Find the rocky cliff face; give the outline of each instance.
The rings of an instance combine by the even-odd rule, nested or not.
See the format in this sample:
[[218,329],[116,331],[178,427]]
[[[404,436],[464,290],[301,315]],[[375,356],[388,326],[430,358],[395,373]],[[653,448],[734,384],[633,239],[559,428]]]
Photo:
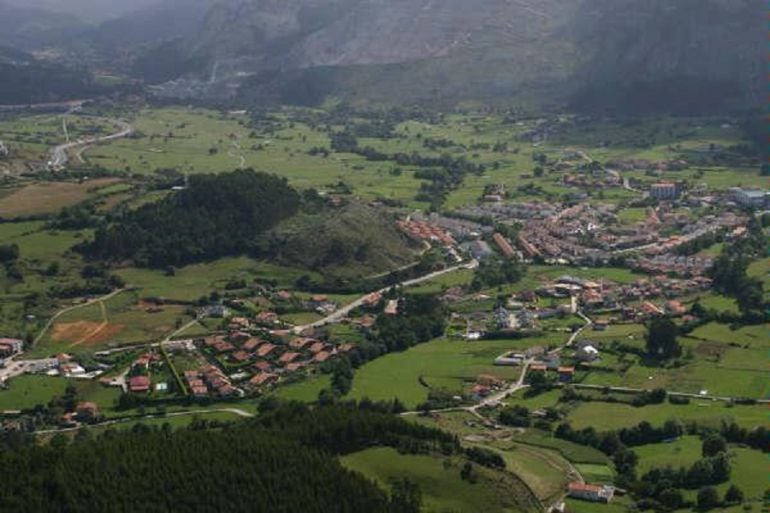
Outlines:
[[740,106],[762,102],[764,49],[763,0],[245,0],[215,0],[201,15],[202,22],[188,33],[173,51],[201,65],[158,89],[159,93],[228,97],[236,94],[250,99],[314,103],[331,96],[352,101],[452,101],[471,99],[515,98],[524,103],[571,103],[576,106],[624,108],[635,98],[645,107],[668,108],[665,102],[655,98],[657,91],[676,102],[690,98],[688,108],[719,105]]

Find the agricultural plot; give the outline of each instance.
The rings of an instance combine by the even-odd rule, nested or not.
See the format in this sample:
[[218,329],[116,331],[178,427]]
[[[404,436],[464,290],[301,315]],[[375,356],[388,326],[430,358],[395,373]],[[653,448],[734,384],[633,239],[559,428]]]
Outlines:
[[503,340],[468,342],[451,341],[440,339],[418,345],[401,353],[392,353],[366,364],[357,370],[349,397],[359,399],[366,397],[375,400],[390,400],[397,397],[411,408],[426,400],[430,388],[446,389],[459,394],[467,382],[472,382],[481,374],[493,374],[509,381],[518,378],[521,369],[513,367],[495,367],[492,363],[495,357],[508,351],[552,343],[563,342],[563,337],[558,334],[520,340]]
[[341,458],[343,465],[372,479],[385,490],[390,489],[390,480],[405,477],[418,484],[422,492],[425,511],[436,513],[447,511],[466,513],[481,511],[508,513],[521,511],[513,500],[517,490],[504,480],[500,480],[500,474],[477,466],[480,477],[477,483],[473,484],[460,478],[461,460],[424,455],[402,455],[390,448],[376,448],[355,453]]
[[243,280],[250,284],[256,281],[274,281],[278,287],[292,288],[295,281],[302,276],[307,275],[314,279],[319,278],[313,272],[283,267],[264,262],[255,261],[245,257],[220,259],[214,262],[194,265],[175,270],[174,276],[170,276],[162,271],[134,268],[123,269],[116,272],[126,283],[138,288],[141,296],[147,298],[161,298],[180,301],[193,301],[214,291],[223,291],[229,282]]
[[140,301],[136,292],[124,292],[105,301],[100,301],[68,311],[59,317],[46,335],[34,349],[35,354],[81,350],[92,351],[123,345],[154,342],[171,332],[177,327],[187,322],[183,307],[178,305],[163,305],[159,307]]
[[692,421],[717,426],[723,421],[734,421],[740,425],[749,428],[760,425],[765,425],[767,418],[767,407],[760,405],[730,406],[718,401],[707,401],[693,400],[689,405],[677,405],[665,404],[636,407],[624,404],[595,402],[581,403],[570,409],[567,418],[575,429],[580,429],[592,426],[597,428],[597,419],[601,419],[600,428],[609,430],[635,426],[644,420],[660,427],[666,420],[677,419],[685,422]]
[[56,213],[65,208],[95,197],[100,188],[105,188],[118,183],[118,179],[106,178],[80,182],[37,182],[11,190],[0,199],[0,218],[7,219]]

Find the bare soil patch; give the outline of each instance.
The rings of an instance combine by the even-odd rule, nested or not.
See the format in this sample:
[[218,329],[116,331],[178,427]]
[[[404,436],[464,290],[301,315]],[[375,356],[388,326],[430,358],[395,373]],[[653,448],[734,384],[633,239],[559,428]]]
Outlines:
[[114,178],[104,178],[86,181],[82,183],[70,182],[45,182],[28,185],[12,192],[4,197],[0,198],[0,217],[8,219],[25,216],[55,213],[63,208],[77,204],[89,198],[92,190],[119,182],[121,180]]
[[105,342],[111,339],[123,330],[123,325],[104,323],[100,323],[89,321],[78,321],[69,323],[58,323],[54,325],[51,338],[57,342],[68,342],[74,345],[93,345]]

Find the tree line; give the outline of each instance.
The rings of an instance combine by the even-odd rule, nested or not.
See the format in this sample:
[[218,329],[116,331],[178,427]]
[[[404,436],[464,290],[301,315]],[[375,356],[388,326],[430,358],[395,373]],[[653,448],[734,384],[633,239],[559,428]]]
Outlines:
[[83,431],[71,442],[61,434],[45,445],[16,433],[4,435],[0,441],[0,476],[4,484],[0,491],[0,510],[11,512],[111,511],[176,512],[210,511],[231,512],[342,512],[415,513],[419,511],[419,488],[408,482],[393,483],[392,489],[387,491],[360,475],[343,468],[336,456],[379,445],[398,445],[403,440],[409,440],[421,448],[456,452],[459,446],[453,436],[440,431],[406,422],[397,417],[353,405],[311,409],[303,405],[271,402],[262,406],[260,418],[235,424],[193,423],[190,428],[173,431],[167,423],[161,428],[151,428],[139,424],[129,431],[108,431],[96,438]]

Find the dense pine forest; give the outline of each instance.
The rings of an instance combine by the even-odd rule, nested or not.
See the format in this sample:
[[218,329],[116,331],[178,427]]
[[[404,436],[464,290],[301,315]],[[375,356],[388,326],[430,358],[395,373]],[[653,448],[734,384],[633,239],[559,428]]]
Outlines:
[[49,512],[122,511],[165,512],[206,511],[233,512],[412,512],[413,501],[405,500],[396,492],[388,494],[360,475],[344,469],[335,456],[378,445],[397,447],[401,452],[458,451],[458,444],[452,436],[433,429],[417,426],[387,414],[351,406],[336,406],[312,410],[297,404],[266,405],[258,420],[211,428],[199,423],[188,429],[173,431],[167,428],[153,429],[140,426],[126,433],[108,432],[96,439],[79,435],[69,444],[60,436],[45,446],[14,435],[6,435],[0,457],[0,512]]
[[281,221],[295,214],[300,206],[299,194],[283,178],[250,170],[243,170],[221,175],[197,175],[190,178],[188,187],[161,200],[115,216],[97,230],[93,241],[80,248],[88,257],[113,261],[132,260],[136,265],[154,267],[176,266],[233,255],[248,253],[257,246],[257,237]]

